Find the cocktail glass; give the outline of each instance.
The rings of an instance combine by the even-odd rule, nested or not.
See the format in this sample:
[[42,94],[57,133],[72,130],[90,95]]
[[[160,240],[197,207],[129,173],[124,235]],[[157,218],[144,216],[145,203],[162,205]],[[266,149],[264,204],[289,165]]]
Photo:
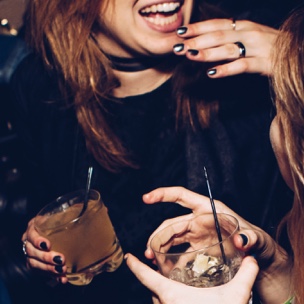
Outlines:
[[64,254],[66,260],[68,282],[75,285],[86,285],[90,283],[94,276],[102,272],[113,272],[120,266],[123,260],[123,252],[108,214],[107,208],[101,200],[99,192],[95,190],[90,190],[88,194],[88,203],[84,213],[82,214],[85,191],[81,190],[64,195],[47,205],[38,213],[34,220],[35,227],[39,234],[47,238],[51,243],[51,249]]
[[220,213],[217,214],[223,242],[219,242],[218,236],[215,225],[214,217],[211,212],[210,214],[202,214],[183,221],[178,221],[164,228],[153,237],[150,244],[155,256],[156,261],[159,269],[162,274],[169,278],[191,286],[200,287],[210,287],[222,285],[230,281],[239,269],[244,254],[233,245],[233,237],[239,230],[239,224],[237,219],[231,215]]

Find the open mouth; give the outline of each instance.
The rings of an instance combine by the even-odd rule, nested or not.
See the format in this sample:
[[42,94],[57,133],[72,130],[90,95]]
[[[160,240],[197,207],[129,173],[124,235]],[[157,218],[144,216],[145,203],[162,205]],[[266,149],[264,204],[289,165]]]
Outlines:
[[177,14],[181,7],[181,3],[179,2],[167,2],[165,3],[157,4],[145,7],[146,8],[141,9],[139,13],[149,22],[158,25],[162,26],[167,25],[173,23],[177,20],[178,16],[178,14]]

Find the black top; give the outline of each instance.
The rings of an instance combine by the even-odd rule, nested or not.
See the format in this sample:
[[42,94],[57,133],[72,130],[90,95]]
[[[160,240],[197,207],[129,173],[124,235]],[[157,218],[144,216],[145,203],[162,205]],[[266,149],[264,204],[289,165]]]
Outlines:
[[[205,90],[221,99],[219,115],[213,119],[209,129],[201,129],[195,120],[196,132],[190,128],[175,130],[175,109],[171,94],[171,79],[154,91],[146,94],[124,98],[110,105],[117,132],[140,165],[140,169],[125,169],[119,174],[110,173],[95,162],[87,152],[82,132],[78,126],[73,108],[66,108],[60,97],[55,75],[45,69],[39,59],[30,54],[20,65],[12,79],[12,86],[18,111],[16,119],[28,166],[27,177],[30,212],[32,216],[44,205],[58,196],[76,189],[84,188],[88,166],[93,162],[94,170],[91,187],[99,190],[107,207],[124,252],[131,252],[146,262],[143,255],[148,237],[163,220],[190,211],[173,204],[144,205],[141,198],[144,193],[160,186],[182,186],[207,195],[207,189],[202,168],[206,165],[214,198],[224,201],[228,206],[251,222],[271,232],[279,219],[289,206],[289,194],[279,174],[269,140],[269,128],[271,120],[272,106],[267,94],[259,95],[268,86],[266,79],[260,79],[264,84],[252,80],[257,76],[232,77],[222,80],[206,80],[208,84],[200,84],[192,89],[192,93],[199,94]],[[104,273],[94,278],[90,285],[83,287],[68,285],[50,288],[50,293],[44,297],[44,301],[67,303],[65,299],[68,297],[68,303],[99,303],[106,299],[105,303],[150,303],[150,293],[140,285],[124,264],[115,273]]]

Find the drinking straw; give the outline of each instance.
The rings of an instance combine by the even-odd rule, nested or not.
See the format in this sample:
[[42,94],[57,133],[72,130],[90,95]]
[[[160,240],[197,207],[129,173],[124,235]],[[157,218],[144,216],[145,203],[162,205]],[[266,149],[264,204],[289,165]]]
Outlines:
[[83,207],[79,215],[79,217],[82,216],[85,211],[86,211],[88,203],[88,197],[91,185],[91,180],[93,169],[93,167],[89,167],[88,171],[86,187],[85,191],[85,195],[84,200]]
[[204,171],[206,180],[207,188],[208,188],[209,196],[211,204],[213,214],[215,223],[215,226],[219,242],[219,244],[221,251],[224,264],[227,264],[227,261],[222,242],[222,237],[219,225],[218,219],[214,202],[212,195],[208,177],[206,167],[204,167]]

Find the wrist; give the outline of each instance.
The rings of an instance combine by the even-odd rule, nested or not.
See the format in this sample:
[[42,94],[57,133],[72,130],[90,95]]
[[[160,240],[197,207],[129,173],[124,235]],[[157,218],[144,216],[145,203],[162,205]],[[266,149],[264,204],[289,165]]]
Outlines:
[[293,293],[292,282],[292,261],[290,257],[282,250],[278,248],[276,251],[277,252],[273,261],[267,268],[261,269],[255,284],[255,288],[263,304],[274,304],[283,303],[289,304],[288,299],[289,301]]

